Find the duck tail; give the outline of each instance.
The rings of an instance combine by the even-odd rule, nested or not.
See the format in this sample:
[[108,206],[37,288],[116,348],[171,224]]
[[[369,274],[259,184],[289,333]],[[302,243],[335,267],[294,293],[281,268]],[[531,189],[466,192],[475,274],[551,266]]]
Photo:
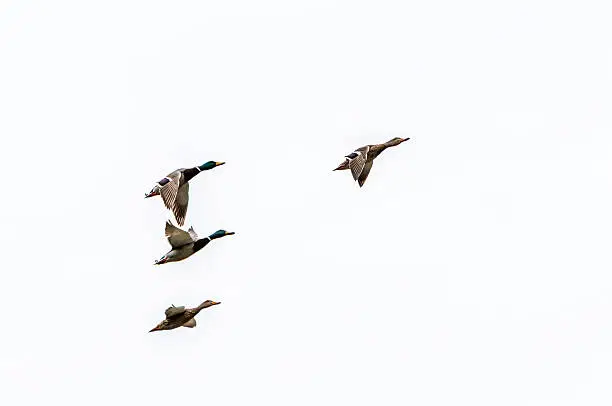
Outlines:
[[332,171],[341,170],[345,170],[349,169],[349,160],[347,159],[346,158],[344,162],[343,162],[335,169]]

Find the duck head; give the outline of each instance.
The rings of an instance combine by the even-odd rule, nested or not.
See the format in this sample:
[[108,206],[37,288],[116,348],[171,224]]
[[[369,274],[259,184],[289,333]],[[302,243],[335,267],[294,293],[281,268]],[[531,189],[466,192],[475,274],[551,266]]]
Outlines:
[[218,302],[211,300],[206,300],[206,301],[202,303],[199,307],[201,309],[210,307],[216,305],[218,305],[222,302]]
[[220,238],[226,236],[235,234],[235,232],[231,232],[224,230],[219,230],[209,236],[211,240],[214,239]]
[[404,138],[396,137],[390,140],[385,143],[388,146],[395,146],[400,144],[404,142],[409,140],[411,138]]
[[225,162],[223,162],[209,161],[197,167],[202,171],[212,169],[218,166],[225,164]]

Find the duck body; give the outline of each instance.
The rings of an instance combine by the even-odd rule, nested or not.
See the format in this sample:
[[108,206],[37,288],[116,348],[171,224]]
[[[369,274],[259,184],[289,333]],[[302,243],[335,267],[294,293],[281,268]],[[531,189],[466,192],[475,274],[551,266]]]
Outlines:
[[369,174],[373,164],[374,159],[380,155],[385,150],[390,147],[396,146],[410,139],[411,138],[402,138],[396,137],[384,143],[368,145],[357,149],[353,152],[345,156],[345,160],[334,170],[350,170],[355,181],[357,181],[360,187],[363,186]]
[[145,194],[145,198],[161,195],[164,204],[168,209],[172,211],[179,226],[183,225],[185,220],[189,199],[189,181],[202,171],[209,170],[224,164],[224,162],[209,161],[204,164],[190,168],[181,168],[172,172],[155,184],[155,185],[149,193]]
[[[156,263],[158,264],[169,262],[175,262],[183,260],[187,258],[197,252],[194,248],[194,243],[191,243],[184,246],[180,247],[176,249],[173,249],[164,255],[161,260]],[[165,261],[162,260],[165,256]]]
[[196,326],[195,316],[202,310],[209,307],[220,304],[220,302],[216,302],[211,300],[207,300],[195,308],[186,309],[185,306],[181,306],[177,307],[173,305],[171,307],[167,308],[165,312],[166,318],[150,331],[149,332],[175,329],[179,327],[185,327],[192,328]]
[[209,244],[212,240],[226,236],[236,234],[233,232],[228,232],[224,230],[219,230],[207,237],[203,238],[199,238],[192,227],[187,231],[185,231],[173,225],[168,221],[166,223],[165,233],[172,248],[172,249],[161,258],[153,263],[156,265],[164,264],[164,263],[181,261],[191,256]]

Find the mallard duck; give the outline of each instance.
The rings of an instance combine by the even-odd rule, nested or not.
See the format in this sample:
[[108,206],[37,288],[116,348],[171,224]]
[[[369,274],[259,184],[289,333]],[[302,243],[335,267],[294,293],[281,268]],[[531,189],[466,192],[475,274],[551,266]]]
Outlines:
[[148,194],[145,194],[145,198],[161,195],[164,204],[168,209],[172,211],[179,226],[184,225],[189,199],[189,181],[198,174],[203,171],[212,169],[225,163],[223,162],[208,161],[202,165],[189,168],[183,168],[175,170],[158,182]]
[[230,232],[223,230],[219,230],[207,237],[200,239],[192,227],[187,232],[175,226],[168,220],[165,227],[165,234],[172,249],[160,259],[154,263],[156,265],[184,260],[200,250],[213,240],[222,237],[235,234],[234,232]]
[[375,158],[386,149],[390,147],[396,146],[410,139],[411,138],[402,138],[396,137],[384,143],[380,144],[367,145],[357,149],[352,153],[345,156],[345,161],[338,166],[335,170],[345,170],[350,169],[354,180],[358,181],[360,187],[362,187],[368,176]]
[[185,327],[192,328],[196,326],[196,321],[194,317],[203,309],[220,304],[220,302],[216,302],[211,300],[207,300],[195,308],[186,309],[185,306],[181,306],[177,307],[173,305],[165,310],[166,319],[148,332],[174,329],[180,327]]

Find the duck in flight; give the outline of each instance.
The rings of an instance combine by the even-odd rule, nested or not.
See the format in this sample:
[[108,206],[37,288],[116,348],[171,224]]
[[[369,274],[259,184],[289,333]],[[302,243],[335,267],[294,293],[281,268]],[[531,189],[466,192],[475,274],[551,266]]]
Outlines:
[[212,169],[225,163],[226,162],[222,162],[209,161],[201,165],[190,168],[183,168],[175,170],[158,182],[148,194],[145,194],[145,198],[161,195],[164,204],[168,209],[172,211],[179,226],[184,225],[189,199],[189,181],[203,171]]
[[168,220],[165,227],[165,234],[172,249],[161,258],[154,263],[154,265],[164,264],[168,262],[176,262],[186,259],[200,250],[213,240],[222,237],[235,234],[234,232],[230,232],[223,230],[219,230],[207,237],[203,238],[199,238],[192,226],[187,232],[175,226]]
[[202,310],[209,307],[220,304],[220,302],[216,302],[212,300],[207,300],[195,308],[186,309],[185,306],[176,307],[173,305],[165,310],[165,314],[166,318],[155,327],[148,332],[174,329],[180,327],[185,327],[192,328],[196,326],[195,316]]
[[372,167],[374,159],[386,149],[390,147],[396,146],[410,139],[411,138],[402,138],[396,137],[384,143],[380,144],[367,145],[357,149],[352,153],[345,156],[345,160],[334,170],[345,170],[350,169],[354,180],[358,182],[359,186],[362,187],[366,180]]

